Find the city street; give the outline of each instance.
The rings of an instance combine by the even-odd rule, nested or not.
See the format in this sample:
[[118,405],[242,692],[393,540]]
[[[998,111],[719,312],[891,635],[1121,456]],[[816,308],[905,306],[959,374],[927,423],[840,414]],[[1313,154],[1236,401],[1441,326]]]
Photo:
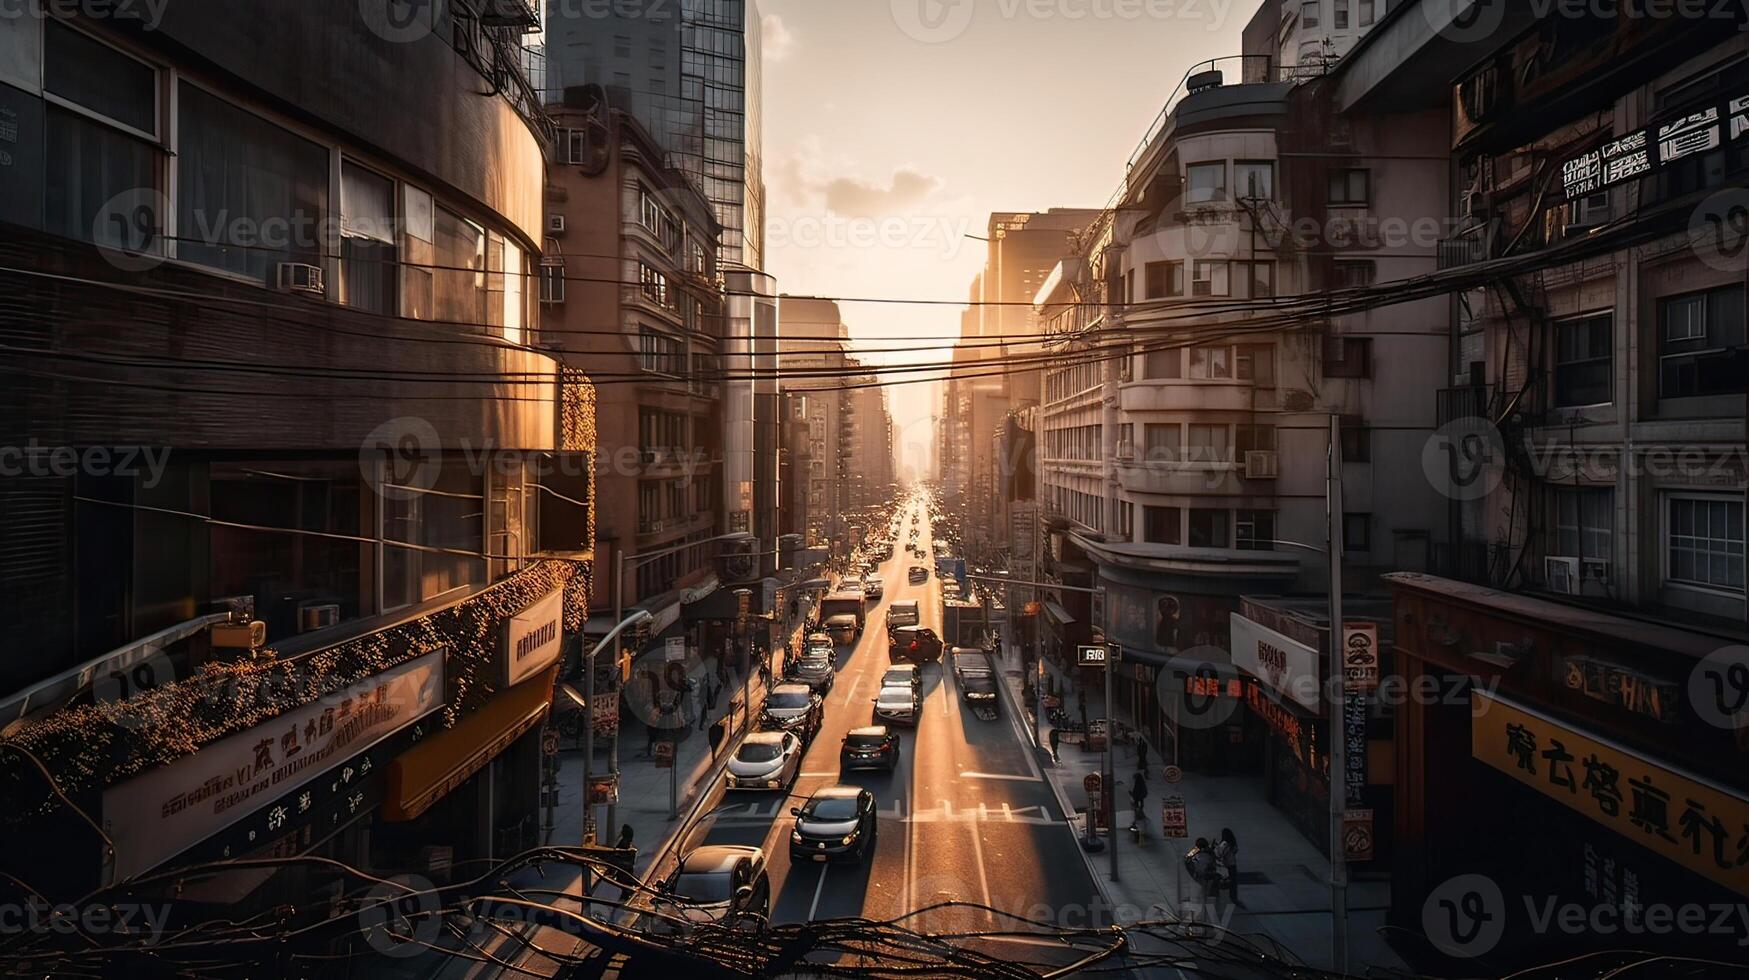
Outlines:
[[[687,831],[685,849],[705,844],[753,844],[766,849],[772,883],[774,923],[854,916],[888,920],[948,899],[973,902],[1070,927],[1081,926],[1098,893],[1077,852],[1078,845],[1030,752],[1007,713],[992,721],[979,720],[964,707],[949,670],[932,664],[923,669],[923,706],[915,731],[901,728],[901,759],[895,774],[858,771],[839,776],[839,748],[848,730],[871,723],[871,699],[888,662],[884,621],[893,600],[919,599],[923,625],[941,631],[940,589],[930,556],[917,559],[905,552],[903,531],[892,558],[879,568],[886,591],[869,616],[867,629],[853,647],[840,649],[838,677],[829,695],[823,728],[807,750],[799,779],[788,795],[717,790],[701,820]],[[878,843],[868,864],[793,865],[788,850],[792,806],[799,806],[817,788],[842,782],[874,791],[880,810]],[[962,910],[926,914],[907,921],[906,926],[934,933],[997,928],[991,917]],[[931,569],[926,584],[909,585],[906,571],[915,564]],[[926,514],[921,524],[927,548],[929,522]],[[1011,920],[998,926],[1006,931],[1022,927]]]

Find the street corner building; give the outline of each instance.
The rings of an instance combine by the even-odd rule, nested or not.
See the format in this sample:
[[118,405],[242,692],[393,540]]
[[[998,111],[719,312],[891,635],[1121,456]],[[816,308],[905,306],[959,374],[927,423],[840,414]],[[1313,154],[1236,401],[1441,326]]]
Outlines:
[[8,895],[68,902],[92,893],[171,903],[180,924],[286,907],[322,918],[347,910],[376,878],[411,874],[437,884],[537,843],[542,727],[562,660],[576,657],[592,586],[595,390],[582,368],[559,361],[540,331],[544,167],[554,128],[524,72],[533,13],[514,4],[438,5],[435,20],[403,22],[373,4],[192,2],[168,4],[155,24],[74,16],[0,18],[0,344],[0,444],[20,448],[0,485],[0,605],[7,627],[0,667],[0,862]]

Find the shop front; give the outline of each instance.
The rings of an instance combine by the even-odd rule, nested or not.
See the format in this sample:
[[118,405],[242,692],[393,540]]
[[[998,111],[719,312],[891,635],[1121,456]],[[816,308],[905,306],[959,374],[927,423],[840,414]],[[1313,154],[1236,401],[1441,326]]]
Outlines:
[[[1426,925],[1429,908],[1460,900],[1463,883],[1486,880],[1482,904],[1498,924],[1466,943],[1446,929],[1429,934],[1439,952],[1462,960],[1484,954],[1503,966],[1541,962],[1602,944],[1738,960],[1749,941],[1749,923],[1706,915],[1708,911],[1749,905],[1749,759],[1739,732],[1742,716],[1717,702],[1749,653],[1731,638],[1426,576],[1387,575],[1395,594],[1397,659],[1411,684],[1463,693],[1460,698],[1412,699],[1400,714],[1392,921]],[[1551,925],[1549,911],[1604,926],[1575,931]]]

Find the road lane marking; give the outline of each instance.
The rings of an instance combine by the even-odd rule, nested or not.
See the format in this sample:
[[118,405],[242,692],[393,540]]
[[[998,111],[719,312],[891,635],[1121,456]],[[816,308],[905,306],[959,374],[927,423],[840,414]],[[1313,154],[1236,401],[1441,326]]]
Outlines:
[[1000,780],[1026,782],[1040,781],[1040,777],[1036,775],[990,773],[963,771],[959,773],[960,778],[973,779]]
[[820,875],[810,907],[807,920],[812,921],[816,920],[817,909],[823,890],[823,885],[828,869],[826,865],[821,865],[820,870]]
[[982,831],[980,826],[975,824],[970,828],[975,861],[977,867],[983,905],[987,906],[991,905],[989,886],[985,864],[981,839]]
[[833,771],[812,771],[808,772],[802,772],[798,774],[798,778],[821,778],[838,776],[840,773]]
[[849,707],[853,700],[857,689],[863,677],[863,673],[859,672],[852,680],[845,698],[842,704],[845,708]]

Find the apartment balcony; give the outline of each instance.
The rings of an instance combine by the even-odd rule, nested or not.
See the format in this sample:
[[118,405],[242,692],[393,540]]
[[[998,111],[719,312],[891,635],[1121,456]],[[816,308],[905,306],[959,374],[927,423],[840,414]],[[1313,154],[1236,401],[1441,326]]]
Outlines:
[[[1124,490],[1134,493],[1174,496],[1231,495],[1247,493],[1241,465],[1229,462],[1182,462],[1141,460],[1132,462],[1120,461],[1114,464],[1118,479]],[[1269,485],[1264,484],[1265,493]]]
[[1443,426],[1460,419],[1483,418],[1488,417],[1489,405],[1488,387],[1483,386],[1464,386],[1439,389],[1437,393],[1437,424]]
[[1437,243],[1436,268],[1441,271],[1465,267],[1479,263],[1487,259],[1487,243],[1479,236],[1464,236],[1455,238],[1443,239]]
[[1253,385],[1246,383],[1191,381],[1172,379],[1128,382],[1119,387],[1119,408],[1125,412],[1247,412],[1253,409]]

